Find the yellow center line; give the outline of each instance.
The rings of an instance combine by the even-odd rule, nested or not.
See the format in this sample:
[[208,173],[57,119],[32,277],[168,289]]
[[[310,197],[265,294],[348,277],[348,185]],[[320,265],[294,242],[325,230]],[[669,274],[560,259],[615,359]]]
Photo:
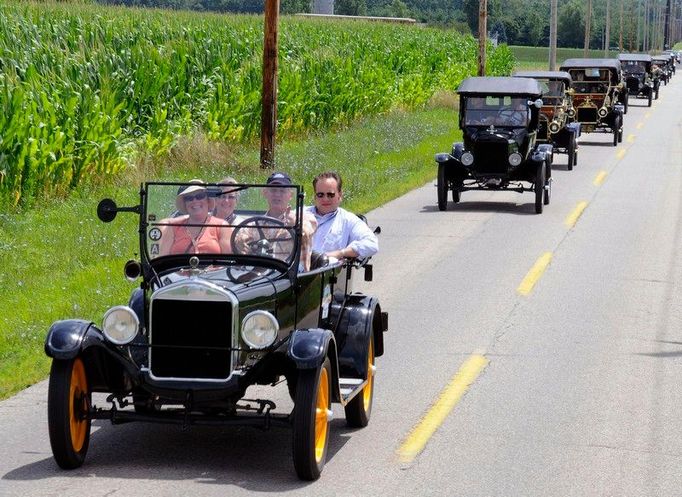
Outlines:
[[528,295],[544,272],[552,259],[552,252],[547,252],[541,256],[527,274],[517,289],[517,292],[522,295]]
[[585,209],[589,203],[586,201],[581,201],[566,219],[564,224],[571,229],[575,225]]
[[640,122],[636,124],[636,128],[639,129],[641,129],[642,128],[644,124],[643,122]]
[[647,119],[651,116],[651,112],[646,112],[644,117],[646,118],[644,119]]
[[484,355],[474,354],[468,358],[441,393],[439,397],[420,421],[409,434],[397,451],[400,461],[404,463],[410,463],[422,452],[431,437],[441,425],[458,402],[489,363],[488,359]]
[[621,148],[617,153],[616,156],[618,160],[621,160],[624,156],[626,154],[626,150]]
[[600,186],[604,181],[608,173],[603,170],[598,173],[593,182],[594,186]]
[[627,137],[627,142],[629,143],[633,143],[635,139],[636,135],[632,134],[629,134]]

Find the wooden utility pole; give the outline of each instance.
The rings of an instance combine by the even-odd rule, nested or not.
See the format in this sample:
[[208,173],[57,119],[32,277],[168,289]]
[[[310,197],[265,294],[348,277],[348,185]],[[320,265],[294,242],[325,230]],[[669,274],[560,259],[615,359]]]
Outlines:
[[479,22],[478,26],[479,32],[479,45],[478,68],[478,76],[486,76],[486,52],[487,30],[487,0],[479,0]]
[[277,116],[276,112],[277,104],[278,24],[280,0],[265,0],[263,67],[262,108],[261,135],[261,149],[260,158],[261,168],[268,169],[274,167],[275,137]]
[[557,39],[557,0],[551,0],[550,31],[550,40],[549,63],[549,70],[552,71],[556,70],[556,61]]
[[670,38],[670,30],[671,8],[671,0],[667,0],[666,9],[664,19],[665,24],[664,29],[664,36],[663,49],[671,49]]
[[624,0],[620,0],[620,4],[619,35],[619,52],[623,52],[624,51],[623,42],[623,22],[624,4]]
[[587,0],[586,16],[585,21],[585,30],[584,53],[585,58],[589,57],[590,35],[591,22],[592,4],[592,0]]
[[606,18],[605,23],[604,46],[604,57],[609,59],[610,39],[610,25],[611,21],[610,12],[610,0],[606,0]]

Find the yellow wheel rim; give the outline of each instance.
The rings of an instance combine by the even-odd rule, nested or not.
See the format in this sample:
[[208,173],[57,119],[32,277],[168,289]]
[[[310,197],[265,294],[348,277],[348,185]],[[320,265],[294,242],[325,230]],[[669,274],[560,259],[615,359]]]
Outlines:
[[371,404],[372,397],[373,391],[373,379],[374,373],[373,369],[374,361],[373,340],[370,340],[369,345],[368,351],[367,378],[367,383],[363,390],[363,403],[365,412],[369,411]]
[[84,367],[80,358],[74,360],[71,376],[69,400],[69,415],[71,439],[74,452],[79,452],[83,447],[86,437],[88,424],[86,419],[83,419],[83,414],[88,410],[87,399],[87,381]]
[[328,418],[327,413],[329,405],[329,382],[327,369],[323,367],[320,373],[317,395],[316,411],[315,416],[315,454],[316,462],[320,463],[324,455],[328,432]]

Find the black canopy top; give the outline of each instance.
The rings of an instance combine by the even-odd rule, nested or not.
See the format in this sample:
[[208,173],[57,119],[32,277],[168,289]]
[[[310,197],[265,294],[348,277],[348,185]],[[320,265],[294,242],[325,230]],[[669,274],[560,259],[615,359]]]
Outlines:
[[653,55],[653,60],[663,60],[668,61],[673,57],[669,54],[663,53],[665,54],[658,54],[654,56]]
[[520,72],[515,72],[513,76],[518,77],[539,79],[556,80],[563,81],[567,87],[571,85],[571,77],[569,73],[564,71],[518,71]]
[[559,70],[566,71],[570,69],[585,68],[607,68],[610,70],[620,72],[621,68],[620,60],[613,58],[606,59],[574,58],[565,60]]
[[619,55],[619,61],[632,61],[651,62],[652,60],[651,55],[647,54],[625,53]]
[[536,80],[527,78],[511,77],[468,77],[459,86],[457,92],[464,95],[501,95],[510,96],[514,95],[535,97],[540,98],[542,94],[542,90]]

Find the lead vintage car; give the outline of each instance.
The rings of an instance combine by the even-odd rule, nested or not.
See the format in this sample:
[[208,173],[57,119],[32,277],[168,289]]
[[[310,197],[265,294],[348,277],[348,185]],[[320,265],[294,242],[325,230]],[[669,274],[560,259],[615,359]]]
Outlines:
[[[128,305],[114,305],[104,314],[102,326],[81,318],[57,321],[49,329],[44,350],[52,359],[48,398],[49,437],[54,457],[59,466],[66,469],[81,467],[88,452],[91,420],[104,419],[116,424],[134,421],[173,423],[187,428],[193,425],[253,425],[265,428],[277,424],[292,428],[294,468],[301,479],[317,479],[325,464],[332,416],[331,402],[343,404],[347,424],[355,428],[368,425],[374,396],[375,359],[383,354],[387,317],[376,298],[352,291],[352,282],[362,270],[366,279],[371,279],[371,266],[365,261],[332,259],[313,253],[309,268],[302,253],[303,193],[299,186],[267,185],[214,185],[150,182],[141,186],[139,205],[120,207],[107,198],[98,205],[98,217],[108,223],[120,212],[131,212],[139,216],[139,259],[126,262],[124,272],[131,281],[141,277],[140,288],[134,291]],[[284,378],[293,404],[292,411],[279,414],[266,386],[264,399],[244,399],[249,385],[277,386]],[[212,196],[238,195],[238,218],[230,224],[207,213]],[[267,217],[266,193],[294,199],[289,216]],[[102,406],[93,405],[93,392],[105,392],[106,400]]]
[[615,146],[622,141],[623,129],[623,117],[627,107],[627,90],[622,80],[621,65],[618,59],[581,59],[567,59],[561,66],[560,70],[568,72],[572,77],[573,103],[576,113],[575,120],[581,123],[581,130],[586,133],[599,132],[613,133],[613,145]]
[[451,153],[438,153],[435,157],[438,168],[437,176],[438,208],[442,211],[447,209],[447,195],[451,190],[453,203],[459,202],[461,192],[473,190],[509,190],[519,192],[535,192],[535,212],[539,214],[550,201],[551,183],[552,144],[540,144],[537,139],[540,110],[542,106],[542,89],[535,79],[511,77],[469,77],[462,82],[457,90],[460,96],[459,125],[463,133],[463,142],[453,144]]
[[647,54],[633,54],[628,53],[619,55],[623,73],[629,96],[639,97],[641,96],[647,99],[650,108],[654,97],[658,100],[660,82],[653,78],[652,69],[652,57]]
[[572,170],[577,163],[578,149],[577,139],[580,135],[581,129],[579,122],[573,122],[575,111],[572,104],[571,85],[571,78],[569,73],[561,71],[519,71],[514,74],[515,77],[531,78],[538,81],[542,89],[542,103],[537,138],[538,143],[550,143],[553,147],[553,152],[567,154],[567,169]]

